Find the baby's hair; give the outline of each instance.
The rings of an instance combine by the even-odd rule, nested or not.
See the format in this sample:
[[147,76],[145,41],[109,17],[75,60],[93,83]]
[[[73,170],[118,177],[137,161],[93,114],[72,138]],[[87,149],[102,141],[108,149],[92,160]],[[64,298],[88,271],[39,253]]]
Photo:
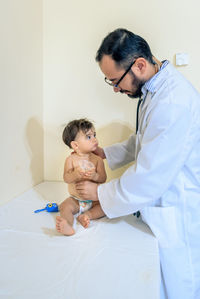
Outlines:
[[65,128],[63,132],[63,133],[62,137],[65,144],[71,148],[71,142],[74,141],[78,133],[78,132],[83,131],[81,132],[85,133],[89,130],[94,127],[93,123],[88,120],[89,119],[83,118],[85,119],[81,119],[70,121]]

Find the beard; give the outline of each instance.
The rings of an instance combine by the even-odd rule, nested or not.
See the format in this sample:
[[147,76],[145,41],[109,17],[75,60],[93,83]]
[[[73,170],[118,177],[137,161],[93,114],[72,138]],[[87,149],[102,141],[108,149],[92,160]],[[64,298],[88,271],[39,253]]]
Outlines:
[[[141,80],[134,74],[132,70],[130,70],[130,73],[132,77],[132,85],[135,90],[135,91],[130,94],[128,94],[126,95],[130,98],[140,98],[142,95],[142,87],[145,83],[147,81]],[[127,92],[127,90],[120,90],[121,93],[123,93]]]

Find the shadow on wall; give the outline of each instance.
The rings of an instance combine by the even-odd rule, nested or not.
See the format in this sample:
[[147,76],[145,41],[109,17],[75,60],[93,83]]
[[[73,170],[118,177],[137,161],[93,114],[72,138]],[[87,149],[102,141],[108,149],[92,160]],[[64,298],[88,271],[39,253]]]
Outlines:
[[62,134],[64,127],[63,125],[58,126],[54,124],[48,124],[45,128],[45,136],[44,141],[45,139],[44,148],[45,148],[44,153],[44,180],[47,181],[63,181],[63,175],[64,165],[66,158],[70,153],[71,152],[68,148],[64,143],[62,139]]
[[32,175],[33,185],[39,184],[39,183],[43,181],[44,175],[44,160],[43,155],[44,147],[44,143],[43,139],[44,133],[42,124],[38,119],[33,117],[33,118],[29,119],[26,126],[26,143],[27,147],[30,157],[30,170]]
[[[129,138],[130,135],[134,132],[134,128],[131,127],[128,123],[124,123],[120,121],[115,121],[105,126],[98,129],[97,130],[97,136],[99,143],[100,146],[104,147],[109,146],[116,143],[121,142]],[[107,181],[109,181],[112,179],[120,177],[124,172],[132,163],[127,164],[127,165],[115,170],[114,171],[110,169],[106,161],[105,160],[105,164],[107,176]]]

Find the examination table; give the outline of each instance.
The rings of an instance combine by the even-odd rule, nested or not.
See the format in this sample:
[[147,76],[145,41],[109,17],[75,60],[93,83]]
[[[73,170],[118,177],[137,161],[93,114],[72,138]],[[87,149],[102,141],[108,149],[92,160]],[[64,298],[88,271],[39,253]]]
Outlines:
[[131,215],[114,219],[103,218],[91,221],[90,226],[85,230],[75,219],[76,234],[70,237],[60,235],[55,229],[55,220],[57,213],[49,213],[45,211],[35,214],[34,210],[45,207],[47,203],[55,202],[59,204],[67,197],[67,184],[60,182],[43,182],[4,205],[0,206],[0,299],[135,299],[159,299],[159,263],[157,242],[148,227],[139,219]]

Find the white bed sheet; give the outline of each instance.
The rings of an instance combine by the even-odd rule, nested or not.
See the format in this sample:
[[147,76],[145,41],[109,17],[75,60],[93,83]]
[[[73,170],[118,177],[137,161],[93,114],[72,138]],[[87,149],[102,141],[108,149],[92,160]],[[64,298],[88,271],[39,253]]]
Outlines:
[[91,221],[89,228],[85,229],[78,223],[76,223],[76,235],[69,237],[63,236],[55,231],[55,218],[57,213],[42,212],[35,215],[34,210],[44,207],[49,202],[60,202],[65,199],[67,192],[67,187],[65,183],[53,182],[44,182],[4,205],[0,207],[0,299],[7,299],[115,299],[159,299],[159,263],[157,242],[146,225],[132,215],[111,220],[106,217],[99,220]]

